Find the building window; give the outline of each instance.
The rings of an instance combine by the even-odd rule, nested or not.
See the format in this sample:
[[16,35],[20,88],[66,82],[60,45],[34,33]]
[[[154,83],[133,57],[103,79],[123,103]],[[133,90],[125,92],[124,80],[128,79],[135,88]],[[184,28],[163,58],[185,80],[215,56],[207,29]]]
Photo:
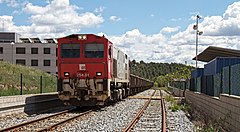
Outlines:
[[56,60],[56,66],[58,66],[58,60]]
[[16,50],[16,54],[25,54],[25,48],[23,47],[17,47]]
[[38,48],[31,48],[31,54],[38,54]]
[[3,47],[0,47],[0,54],[3,54]]
[[3,59],[0,59],[0,61],[3,61]]
[[44,66],[50,66],[50,60],[44,60]]
[[51,74],[51,72],[47,71],[48,74]]
[[56,58],[58,55],[58,48],[56,48]]
[[44,48],[44,54],[50,54],[50,48]]
[[31,66],[38,66],[38,60],[31,60]]
[[22,59],[17,59],[16,62],[16,64],[26,65],[26,60]]

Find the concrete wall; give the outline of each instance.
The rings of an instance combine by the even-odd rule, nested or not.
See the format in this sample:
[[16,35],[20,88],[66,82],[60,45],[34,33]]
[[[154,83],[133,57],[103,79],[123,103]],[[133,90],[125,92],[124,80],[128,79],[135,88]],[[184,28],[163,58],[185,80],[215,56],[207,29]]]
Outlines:
[[168,89],[171,93],[172,94],[175,96],[180,97],[184,97],[184,90],[183,90],[169,86],[168,85]]
[[63,103],[58,99],[57,94],[58,93],[47,93],[43,94],[39,94],[25,95],[12,96],[8,96],[0,97],[0,116],[2,116],[8,114],[20,112],[24,112],[28,114],[34,114],[49,109],[56,107],[63,106]]
[[[222,118],[222,119],[226,117],[225,127],[230,131],[235,132],[240,132],[240,96],[236,96],[230,95],[230,96],[226,94],[221,94],[220,97],[215,97],[206,95],[198,92],[194,92],[187,90],[185,92],[185,97],[188,102],[190,102],[191,105],[196,108],[200,111],[207,115],[210,119],[217,120],[220,118]],[[184,95],[184,90],[172,87],[169,87],[170,90],[172,94],[176,96],[181,97]]]
[[240,97],[238,96],[231,96],[223,94],[218,97],[214,97],[203,94],[190,91],[186,91],[186,92],[185,96],[187,101],[188,101],[195,107],[199,110],[207,114],[210,119],[214,119],[217,120],[221,118],[223,119],[226,118],[225,123],[226,126],[225,127],[230,131],[235,132],[239,132],[240,130]]

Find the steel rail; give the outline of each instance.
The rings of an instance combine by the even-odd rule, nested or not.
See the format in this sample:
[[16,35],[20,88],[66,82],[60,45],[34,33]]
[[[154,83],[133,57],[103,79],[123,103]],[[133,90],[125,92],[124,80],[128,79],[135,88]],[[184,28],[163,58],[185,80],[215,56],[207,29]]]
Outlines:
[[21,127],[26,126],[30,124],[32,124],[40,121],[43,120],[54,117],[60,115],[65,114],[74,110],[75,109],[70,109],[72,110],[66,110],[52,115],[44,117],[34,120],[28,121],[23,123],[8,127],[9,128],[0,129],[0,132],[10,131],[21,128]]
[[87,111],[73,117],[69,118],[57,123],[50,126],[46,128],[44,128],[40,130],[37,131],[37,132],[50,131],[57,127],[58,126],[71,121],[80,117],[89,113],[93,111],[94,110],[90,110],[88,111]]
[[135,117],[128,125],[123,131],[124,132],[129,132],[134,126],[138,121],[143,114],[145,110],[148,106],[150,103],[152,98],[156,92],[156,90],[155,90],[149,99],[144,105],[141,109],[137,114]]
[[161,90],[160,91],[160,95],[162,99],[161,100],[161,104],[162,118],[162,132],[166,132],[166,112],[164,98],[161,96],[163,96]]

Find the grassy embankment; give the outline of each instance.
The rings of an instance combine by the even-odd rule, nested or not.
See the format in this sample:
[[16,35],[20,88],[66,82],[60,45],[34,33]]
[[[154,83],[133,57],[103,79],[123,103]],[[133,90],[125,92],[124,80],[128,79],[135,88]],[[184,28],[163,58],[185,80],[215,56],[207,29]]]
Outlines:
[[22,93],[25,94],[31,94],[40,93],[40,78],[42,75],[42,92],[56,92],[57,88],[57,78],[54,76],[40,70],[38,70],[34,68],[29,67],[20,65],[12,64],[8,62],[0,61],[0,96],[18,95],[20,94],[21,84],[21,73],[22,75],[22,85],[23,89]]

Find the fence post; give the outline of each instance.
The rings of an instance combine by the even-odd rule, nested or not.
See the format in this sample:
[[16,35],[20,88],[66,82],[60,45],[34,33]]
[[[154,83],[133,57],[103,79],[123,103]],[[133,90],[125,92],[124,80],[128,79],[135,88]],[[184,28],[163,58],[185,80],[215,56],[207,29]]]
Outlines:
[[22,84],[23,86],[22,77],[22,72],[21,74],[21,78],[20,76],[21,80],[20,84],[21,83],[20,95],[22,95],[22,91],[23,89]]
[[40,92],[42,95],[42,76],[40,76]]
[[221,69],[220,78],[220,94],[223,93],[224,93],[223,86],[223,80],[222,82],[223,78],[223,69]]
[[231,66],[229,66],[229,95],[231,95]]

